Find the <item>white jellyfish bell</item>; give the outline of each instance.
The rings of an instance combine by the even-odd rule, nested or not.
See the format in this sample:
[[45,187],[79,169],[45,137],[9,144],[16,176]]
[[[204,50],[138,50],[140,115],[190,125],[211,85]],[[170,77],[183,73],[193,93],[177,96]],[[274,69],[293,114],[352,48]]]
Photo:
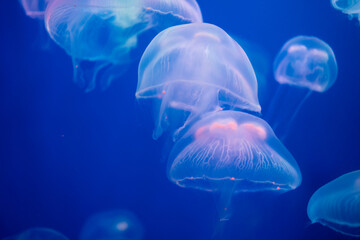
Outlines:
[[19,0],[27,16],[34,18],[43,19],[46,8],[49,2],[54,1],[52,0]]
[[165,130],[175,133],[174,138],[180,137],[182,130],[192,122],[200,118],[203,114],[217,110],[230,109],[238,109],[251,112],[259,113],[261,108],[258,101],[257,90],[257,83],[254,71],[246,54],[243,50],[231,37],[218,27],[210,24],[200,23],[181,25],[169,28],[157,35],[149,45],[143,55],[139,67],[139,75],[136,98],[142,101],[147,100],[151,101],[155,122],[154,139],[159,138]]
[[337,64],[334,53],[328,44],[321,40],[315,37],[299,36],[289,40],[282,48],[276,57],[274,63],[274,75],[275,79],[279,85],[276,92],[273,96],[265,112],[264,117],[267,122],[273,127],[274,131],[278,133],[281,139],[288,134],[289,127],[303,104],[313,91],[321,93],[326,91],[336,82],[338,71]]
[[286,148],[275,135],[270,126],[260,118],[243,112],[230,110],[213,112],[206,115],[199,121],[194,124],[174,146],[169,158],[168,173],[168,178],[178,186],[220,193],[224,212],[220,214],[226,219],[232,194],[242,192],[274,191],[279,192],[285,192],[297,188],[301,182],[301,172],[294,158]]

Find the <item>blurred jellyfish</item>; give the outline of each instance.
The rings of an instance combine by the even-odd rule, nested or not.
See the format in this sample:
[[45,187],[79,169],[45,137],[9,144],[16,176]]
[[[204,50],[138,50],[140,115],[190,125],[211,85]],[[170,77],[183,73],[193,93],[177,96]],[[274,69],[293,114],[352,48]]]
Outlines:
[[13,236],[3,239],[6,240],[68,240],[68,238],[63,235],[62,234],[51,229],[43,228],[32,228],[23,232],[18,235]]
[[232,194],[240,192],[272,191],[285,192],[297,188],[301,182],[301,173],[295,160],[291,154],[277,138],[269,125],[261,119],[249,114],[237,111],[218,111],[207,115],[193,125],[175,145],[170,155],[169,162],[168,176],[171,181],[182,187],[191,188],[214,192],[220,192],[222,204],[226,218]]
[[96,214],[89,218],[85,223],[80,234],[80,240],[139,240],[143,238],[143,228],[141,223],[136,216],[132,213],[128,211],[124,210],[116,210],[114,211],[109,211]]
[[308,204],[307,213],[313,224],[317,222],[343,234],[360,237],[360,170],[358,170],[341,176],[318,189],[311,198]]
[[334,8],[341,11],[345,14],[347,14],[351,17],[350,18],[356,17],[360,22],[360,0],[331,0],[331,2]]
[[260,107],[257,95],[257,83],[254,71],[246,54],[243,50],[231,37],[218,27],[210,24],[200,23],[195,23],[168,28],[156,36],[147,48],[142,57],[139,67],[139,77],[136,95],[137,99],[142,100],[150,99],[154,110],[155,128],[153,135],[154,139],[160,137],[165,130],[176,131],[175,136],[190,122],[208,112],[221,109],[239,109],[252,112],[260,112]]
[[75,81],[90,91],[95,87],[97,75],[101,74],[100,84],[103,89],[107,87],[113,79],[119,77],[124,69],[123,64],[127,63],[131,61],[131,52],[137,49],[139,35],[150,29],[160,31],[172,25],[195,22],[202,22],[202,16],[198,5],[195,0],[108,0],[104,1],[98,0],[53,0],[48,6],[45,13],[45,22],[47,30],[51,38],[67,52],[73,59]]
[[54,0],[19,0],[21,4],[24,9],[27,16],[34,18],[40,18],[40,19],[44,17],[44,13],[48,3]]
[[288,129],[302,105],[312,92],[325,92],[335,83],[338,71],[335,56],[328,44],[317,38],[304,36],[299,36],[289,40],[282,48],[278,54],[274,62],[274,76],[276,80],[280,85],[276,93],[272,98],[264,117],[268,122],[281,137],[286,136]]

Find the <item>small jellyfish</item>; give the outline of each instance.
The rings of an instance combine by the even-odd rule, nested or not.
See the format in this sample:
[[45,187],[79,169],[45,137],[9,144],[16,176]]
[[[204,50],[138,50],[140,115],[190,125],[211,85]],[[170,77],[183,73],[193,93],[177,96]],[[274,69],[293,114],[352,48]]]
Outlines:
[[124,70],[124,64],[128,63],[133,60],[132,52],[137,50],[139,35],[147,31],[152,29],[158,32],[170,26],[186,23],[197,22],[202,22],[202,16],[198,5],[195,0],[108,0],[104,1],[98,0],[53,0],[48,6],[45,12],[45,24],[50,37],[72,57],[74,68],[74,80],[89,91],[94,89],[98,76],[102,89],[107,88],[113,79],[119,77]]
[[202,23],[189,24],[171,27],[158,34],[149,45],[142,56],[139,67],[139,79],[136,94],[136,98],[140,100],[151,100],[154,113],[155,127],[153,135],[154,139],[160,137],[165,130],[175,131],[175,137],[180,136],[179,132],[190,122],[198,118],[203,114],[211,111],[225,109],[238,109],[251,112],[259,113],[261,109],[258,101],[256,76],[249,60],[245,52],[225,31],[214,25]]
[[174,146],[169,158],[168,178],[178,186],[220,193],[224,207],[227,210],[233,193],[244,192],[269,191],[285,192],[297,188],[301,182],[301,173],[295,160],[291,154],[277,138],[269,125],[260,118],[243,112],[230,110],[210,113],[194,124]]
[[80,240],[98,240],[102,239],[111,240],[141,240],[143,237],[143,228],[141,223],[136,216],[132,213],[128,211],[124,210],[114,210],[110,211],[98,213],[90,217],[85,223],[80,234]]
[[67,240],[69,239],[60,233],[54,230],[46,228],[31,228],[17,235],[6,238],[3,240]]
[[350,18],[356,17],[360,22],[360,0],[331,0],[331,2],[334,8],[341,11],[345,14],[347,14],[351,17]]
[[330,182],[318,189],[312,196],[308,204],[307,213],[312,223],[319,223],[343,234],[360,237],[360,170],[345,174]]
[[282,48],[275,59],[274,64],[274,76],[279,85],[277,90],[270,103],[264,116],[267,121],[280,136],[286,136],[289,127],[303,104],[312,92],[325,92],[334,84],[337,78],[338,69],[334,53],[328,44],[321,40],[315,37],[299,36],[289,40]]
[[42,19],[44,17],[44,13],[48,3],[53,0],[19,0],[21,4],[25,11],[26,15],[32,18],[38,18]]

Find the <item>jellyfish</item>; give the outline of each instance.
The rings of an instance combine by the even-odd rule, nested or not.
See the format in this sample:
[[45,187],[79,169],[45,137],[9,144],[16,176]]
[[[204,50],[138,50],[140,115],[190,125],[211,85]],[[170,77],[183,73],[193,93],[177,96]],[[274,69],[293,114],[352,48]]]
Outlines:
[[153,138],[157,139],[167,130],[173,134],[175,140],[179,138],[190,122],[194,121],[206,113],[221,109],[236,109],[255,113],[259,113],[261,109],[258,101],[257,90],[257,82],[253,68],[244,50],[227,34],[220,28],[210,24],[198,23],[171,27],[158,34],[149,45],[142,56],[139,66],[139,76],[136,96],[137,100],[150,100],[150,106],[154,113],[155,127]]
[[176,0],[172,1],[164,0],[109,0],[105,1],[97,0],[53,0],[48,6],[45,12],[45,24],[50,37],[72,57],[74,69],[74,79],[81,86],[86,88],[86,91],[94,90],[97,80],[103,89],[107,88],[113,79],[118,78],[124,70],[126,64],[132,61],[136,56],[141,54],[134,53],[137,49],[139,36],[143,33],[151,30],[160,31],[172,25],[196,22],[202,22],[202,16],[198,5],[195,0]]
[[334,53],[328,44],[321,40],[315,37],[299,36],[289,40],[282,48],[276,57],[274,64],[274,76],[279,85],[277,90],[271,100],[264,117],[267,121],[280,136],[280,138],[285,137],[288,133],[289,128],[303,104],[313,91],[321,93],[327,91],[336,82],[338,70]]
[[253,192],[264,191],[285,192],[297,188],[301,182],[301,172],[294,158],[275,135],[270,126],[260,118],[244,112],[228,110],[229,111],[216,111],[208,114],[192,126],[174,146],[169,158],[168,178],[180,187],[191,188],[207,191],[220,193],[220,202],[223,218],[227,218],[232,194],[242,192]]
[[98,213],[89,218],[85,223],[80,234],[80,240],[98,240],[102,239],[111,240],[139,240],[143,238],[143,228],[141,223],[136,216],[132,213],[126,210],[114,210],[110,211]]
[[334,8],[341,11],[345,14],[348,14],[350,18],[356,17],[360,22],[360,0],[331,0],[331,2]]
[[32,18],[38,18],[42,19],[44,17],[44,13],[48,3],[53,0],[19,0],[21,4],[25,11],[26,15]]
[[3,239],[6,240],[67,240],[69,239],[62,234],[54,230],[46,228],[32,228],[23,232],[18,235],[13,236]]
[[312,223],[319,223],[343,234],[360,237],[360,169],[343,175],[321,187],[313,194],[308,204],[307,210],[308,216]]

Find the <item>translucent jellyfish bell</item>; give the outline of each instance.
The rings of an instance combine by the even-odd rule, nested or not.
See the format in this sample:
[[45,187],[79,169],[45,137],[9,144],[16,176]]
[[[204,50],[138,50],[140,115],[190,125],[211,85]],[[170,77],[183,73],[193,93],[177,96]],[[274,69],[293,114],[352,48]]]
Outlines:
[[360,12],[360,0],[331,0],[331,2],[334,8],[341,11],[346,14],[347,14],[351,17],[355,17],[359,19],[360,21],[360,16],[359,18]]
[[21,4],[24,9],[27,16],[34,18],[40,18],[40,19],[44,17],[44,13],[48,3],[53,0],[19,0]]
[[136,216],[132,213],[128,211],[122,210],[116,210],[112,211],[109,211],[96,214],[89,218],[84,225],[80,234],[80,240],[97,240],[101,239],[112,240],[141,240],[143,237],[143,228],[141,223]]
[[257,83],[254,71],[246,54],[243,50],[231,37],[218,27],[210,24],[200,23],[181,25],[169,28],[157,35],[149,45],[143,55],[139,67],[139,76],[136,97],[141,100],[148,99],[152,100],[155,114],[155,122],[154,139],[158,138],[166,129],[175,130],[183,126],[205,113],[220,109],[238,109],[255,112],[261,112],[257,94]]
[[67,240],[69,239],[60,233],[54,230],[46,228],[32,228],[23,232],[18,235],[6,238],[3,240]]
[[321,40],[315,37],[299,36],[289,40],[282,48],[275,59],[274,64],[274,76],[276,80],[280,85],[277,91],[273,97],[264,118],[271,124],[276,132],[278,127],[287,128],[294,118],[302,105],[312,92],[325,92],[334,84],[337,78],[338,69],[334,53],[328,44]]
[[313,224],[314,223],[318,222],[339,232],[348,235],[360,237],[360,170],[358,170],[344,175],[330,182],[317,190],[310,199],[307,210],[308,215]]
[[266,190],[285,191],[291,190],[297,188],[301,182],[301,174],[298,166],[294,158],[284,146],[277,138],[269,125],[261,119],[252,115],[246,113],[235,111],[217,111],[209,114],[194,124],[180,140],[176,143],[170,156],[169,164],[169,171],[168,175],[171,181],[182,187],[187,187],[199,189],[207,191],[221,191],[225,182],[234,185],[234,192],[262,191]]
[[[194,22],[202,22],[202,16],[198,5],[195,0],[175,0],[171,1],[163,0],[53,0],[48,6],[45,13],[45,22],[47,30],[52,39],[66,51],[73,59],[74,64],[75,80],[86,87],[88,91],[94,89],[97,75],[101,70],[101,74],[105,76],[101,80],[102,87],[105,88],[110,84],[111,80],[119,75],[120,69],[114,70],[114,66],[118,67],[123,64],[131,61],[130,51],[136,49],[138,42],[138,36],[145,31],[152,29],[159,31],[173,25]],[[91,71],[87,70],[91,64],[96,65],[91,67]]]

